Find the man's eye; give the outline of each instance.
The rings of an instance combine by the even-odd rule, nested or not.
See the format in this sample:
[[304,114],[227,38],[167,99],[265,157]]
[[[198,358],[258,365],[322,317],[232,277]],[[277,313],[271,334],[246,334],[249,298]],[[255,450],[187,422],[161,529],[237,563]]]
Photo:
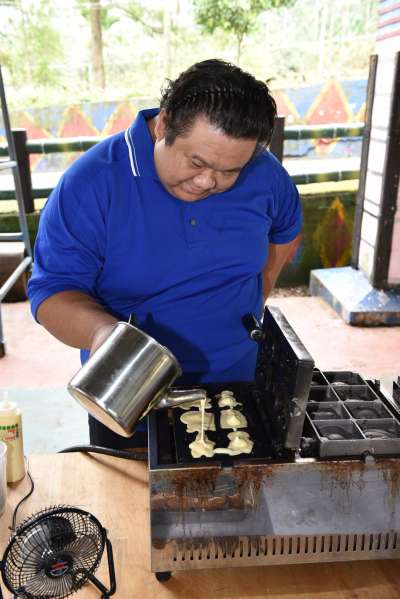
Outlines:
[[196,163],[192,161],[192,166],[196,168],[201,168],[202,165],[198,163]]

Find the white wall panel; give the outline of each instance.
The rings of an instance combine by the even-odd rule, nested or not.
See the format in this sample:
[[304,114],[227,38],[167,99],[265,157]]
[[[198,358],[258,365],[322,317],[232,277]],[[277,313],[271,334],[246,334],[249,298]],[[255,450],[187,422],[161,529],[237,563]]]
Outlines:
[[370,245],[375,246],[377,237],[378,219],[364,211],[362,219],[361,234],[361,238],[365,241],[367,241]]
[[372,274],[374,254],[374,249],[370,246],[363,240],[361,240],[359,250],[359,267],[369,278]]
[[380,56],[378,62],[375,84],[375,94],[391,94],[392,92],[394,77],[395,59],[394,55],[390,55],[390,57],[386,58],[384,56]]
[[381,94],[376,94],[374,97],[373,109],[372,114],[372,118],[371,122],[373,127],[382,127],[386,128],[389,124],[390,113],[392,98],[392,94],[379,95]]
[[384,169],[385,160],[386,152],[386,144],[382,142],[370,141],[369,147],[368,162],[368,170],[370,169],[377,173],[383,173]]
[[378,174],[368,171],[366,176],[365,193],[365,198],[379,206],[381,202],[381,195],[383,183],[383,176]]
[[373,203],[366,199],[364,201],[364,210],[373,215],[377,217],[379,216],[380,212],[380,208],[377,204]]
[[388,125],[387,127],[381,128],[371,128],[371,130],[370,139],[374,141],[387,142],[388,136]]

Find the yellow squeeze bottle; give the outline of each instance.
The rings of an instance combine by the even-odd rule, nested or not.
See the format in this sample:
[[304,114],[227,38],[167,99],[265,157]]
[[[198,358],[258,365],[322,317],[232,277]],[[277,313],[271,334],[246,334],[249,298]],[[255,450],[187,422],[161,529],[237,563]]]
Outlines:
[[22,431],[22,418],[21,411],[14,402],[4,401],[0,401],[0,441],[3,441],[7,446],[7,483],[15,482],[21,479],[25,476],[25,466]]

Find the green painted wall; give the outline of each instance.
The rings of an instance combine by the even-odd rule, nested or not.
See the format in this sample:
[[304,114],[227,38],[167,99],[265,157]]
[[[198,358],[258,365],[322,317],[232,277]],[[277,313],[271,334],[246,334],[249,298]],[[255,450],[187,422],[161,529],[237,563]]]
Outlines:
[[310,270],[318,268],[326,268],[344,266],[351,263],[352,236],[356,198],[356,189],[341,191],[334,191],[322,193],[301,193],[304,216],[304,223],[302,237],[297,250],[291,261],[284,268],[278,280],[278,286],[308,285]]

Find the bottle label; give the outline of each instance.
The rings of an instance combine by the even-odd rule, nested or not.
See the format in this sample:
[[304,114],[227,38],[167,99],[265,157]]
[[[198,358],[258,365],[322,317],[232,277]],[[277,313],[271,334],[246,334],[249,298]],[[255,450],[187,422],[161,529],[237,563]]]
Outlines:
[[11,442],[20,437],[18,423],[10,425],[4,425],[0,426],[0,440],[6,442]]

